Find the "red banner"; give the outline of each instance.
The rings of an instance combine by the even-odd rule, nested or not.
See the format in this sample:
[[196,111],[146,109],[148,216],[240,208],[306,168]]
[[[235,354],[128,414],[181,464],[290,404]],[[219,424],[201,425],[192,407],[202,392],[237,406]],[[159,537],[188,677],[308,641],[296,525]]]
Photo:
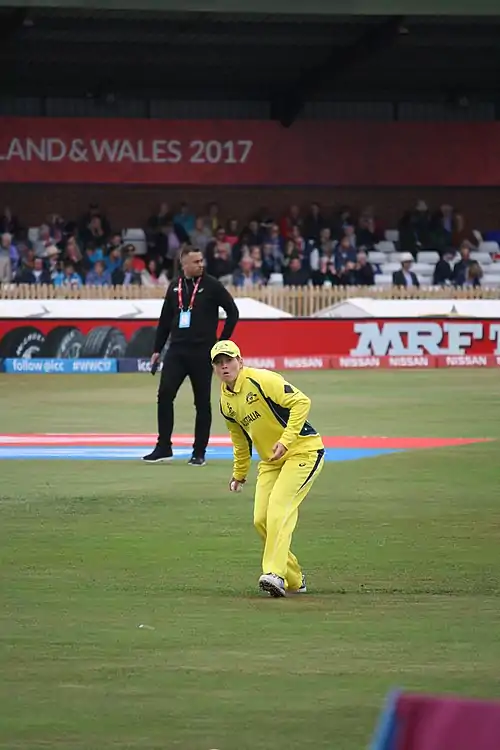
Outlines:
[[[500,320],[458,319],[365,319],[348,320],[306,319],[240,320],[233,336],[247,360],[256,366],[275,369],[382,368],[478,367],[498,366],[500,362]],[[9,319],[0,320],[0,358],[24,357],[149,357],[152,352],[156,320],[73,320],[39,319],[33,318],[29,320]]]
[[65,118],[0,118],[0,182],[47,183],[65,183],[234,185],[430,186],[497,186],[500,169],[500,122],[476,123],[393,123],[326,121],[300,121],[288,129],[269,121],[189,121]]

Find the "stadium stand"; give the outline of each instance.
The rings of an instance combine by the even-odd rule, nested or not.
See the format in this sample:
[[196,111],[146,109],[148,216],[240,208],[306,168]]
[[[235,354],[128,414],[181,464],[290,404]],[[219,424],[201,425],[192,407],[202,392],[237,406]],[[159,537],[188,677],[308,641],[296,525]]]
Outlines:
[[104,212],[93,204],[79,220],[64,220],[56,212],[38,226],[24,227],[7,206],[0,220],[0,282],[4,285],[46,285],[65,288],[79,288],[83,286],[141,286],[163,290],[175,273],[180,249],[186,242],[195,245],[205,253],[207,270],[228,286],[246,290],[255,286],[292,287],[386,287],[500,288],[500,252],[498,242],[484,239],[481,231],[476,229],[464,241],[456,227],[459,215],[445,207],[431,212],[422,200],[400,220],[400,228],[385,229],[371,207],[358,212],[344,208],[336,213],[317,213],[317,209],[292,206],[281,216],[271,217],[256,213],[249,217],[233,218],[223,224],[213,206],[203,215],[197,215],[185,204],[171,209],[164,204],[140,227],[114,230]]

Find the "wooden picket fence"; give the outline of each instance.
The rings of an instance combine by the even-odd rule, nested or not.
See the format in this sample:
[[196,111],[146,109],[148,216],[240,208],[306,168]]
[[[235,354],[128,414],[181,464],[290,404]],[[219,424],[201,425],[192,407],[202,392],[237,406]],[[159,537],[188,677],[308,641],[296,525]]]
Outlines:
[[[359,297],[383,300],[390,299],[454,299],[458,300],[471,299],[500,299],[500,289],[477,288],[473,289],[440,288],[430,287],[417,289],[365,287],[289,287],[258,286],[251,288],[227,288],[234,297],[245,297],[254,299],[299,317],[308,317],[332,305],[350,298]],[[77,289],[40,285],[23,285],[5,284],[0,286],[0,299],[6,300],[55,299],[76,299],[99,300],[117,299],[128,300],[162,298],[165,290],[161,288],[138,286],[92,287],[87,286]]]

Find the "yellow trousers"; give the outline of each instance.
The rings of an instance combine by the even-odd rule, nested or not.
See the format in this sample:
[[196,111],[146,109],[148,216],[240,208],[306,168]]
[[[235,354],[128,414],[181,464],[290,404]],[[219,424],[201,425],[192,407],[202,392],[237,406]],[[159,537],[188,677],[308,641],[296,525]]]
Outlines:
[[263,462],[259,465],[254,504],[254,525],[264,542],[264,551],[262,561],[262,572],[275,574],[283,578],[288,589],[293,590],[300,588],[302,581],[302,571],[297,559],[290,549],[292,537],[298,520],[298,509],[324,465],[324,450],[314,450],[287,458],[278,465]]

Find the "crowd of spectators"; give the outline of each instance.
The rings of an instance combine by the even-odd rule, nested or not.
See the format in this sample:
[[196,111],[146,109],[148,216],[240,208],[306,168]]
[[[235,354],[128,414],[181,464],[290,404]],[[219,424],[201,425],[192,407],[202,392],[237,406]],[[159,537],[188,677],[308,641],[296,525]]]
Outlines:
[[[106,215],[97,204],[91,204],[87,212],[78,219],[69,221],[56,214],[49,216],[33,235],[7,207],[0,218],[0,283],[31,284],[50,284],[69,287],[119,285],[167,286],[177,269],[179,253],[183,245],[190,244],[203,251],[208,272],[226,284],[241,287],[279,283],[288,286],[372,286],[377,274],[384,273],[379,243],[387,243],[387,229],[372,207],[367,207],[356,214],[350,207],[342,207],[327,214],[318,203],[312,203],[306,211],[292,205],[281,217],[272,216],[265,210],[256,212],[246,223],[235,217],[223,218],[217,203],[210,204],[203,215],[195,215],[185,202],[173,209],[164,202],[144,224],[144,249],[139,255],[135,244],[125,241],[125,232],[112,227]],[[398,251],[398,268],[392,272],[392,284],[399,286],[418,286],[420,281],[412,266],[422,252],[428,251],[436,257],[431,283],[437,285],[480,286],[483,273],[480,263],[470,255],[482,242],[481,233],[467,229],[463,216],[451,206],[445,204],[432,213],[424,201],[420,201],[400,219],[393,250]]]

